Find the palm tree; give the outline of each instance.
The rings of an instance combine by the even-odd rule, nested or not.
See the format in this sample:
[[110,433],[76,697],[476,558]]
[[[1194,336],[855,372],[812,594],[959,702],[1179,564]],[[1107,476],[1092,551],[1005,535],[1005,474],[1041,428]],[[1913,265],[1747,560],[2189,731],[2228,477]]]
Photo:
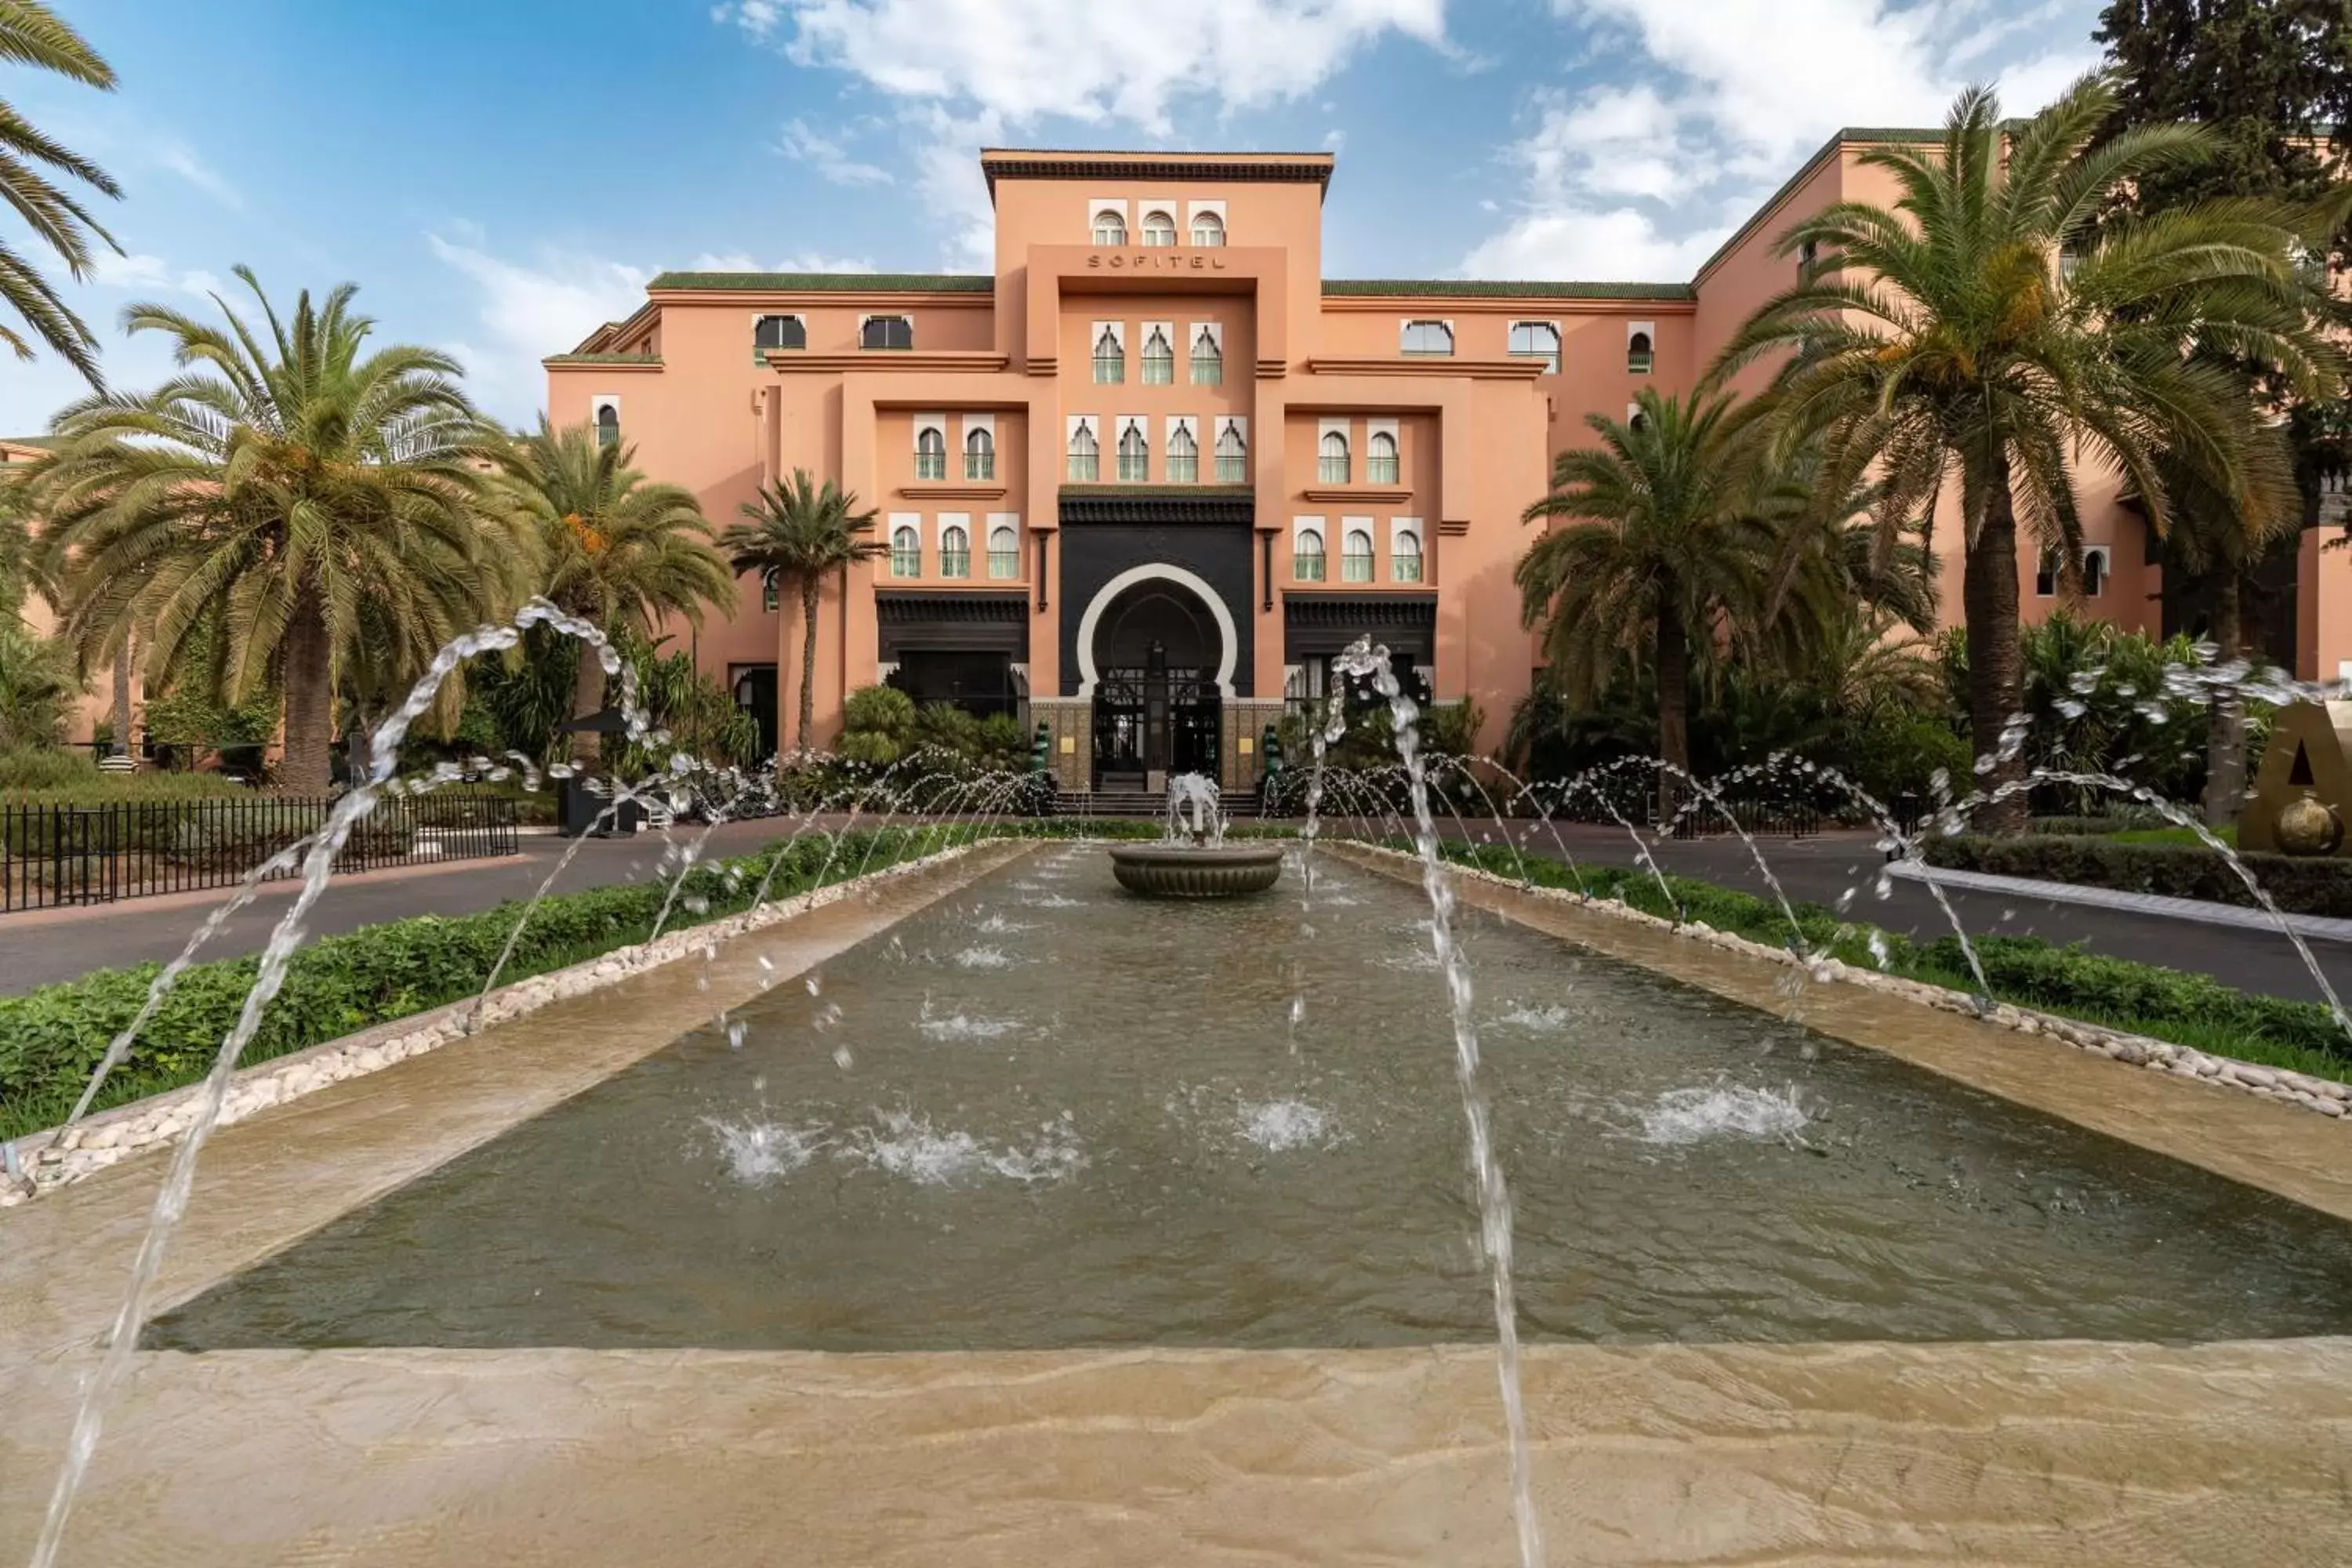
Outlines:
[[[0,101],[0,204],[18,213],[41,242],[64,260],[69,276],[79,281],[89,276],[92,238],[119,252],[121,247],[76,197],[47,178],[36,165],[45,165],[111,198],[120,199],[121,188],[104,170],[48,137]],[[31,66],[106,91],[116,86],[113,70],[76,31],[39,0],[0,0],[0,61]],[[95,338],[87,325],[60,300],[52,284],[10,247],[0,242],[0,303],[96,387],[102,386]],[[20,360],[33,359],[33,348],[23,334],[0,320],[0,339]]]
[[814,676],[820,590],[826,574],[887,553],[887,543],[862,537],[874,530],[876,511],[856,511],[856,500],[828,479],[820,489],[807,470],[796,469],[786,483],[762,487],[756,500],[742,505],[743,521],[730,527],[720,540],[737,574],[756,573],[767,581],[797,586],[803,626],[803,650],[801,668],[798,741],[802,752],[814,750]]
[[[1543,625],[1544,654],[1570,702],[1594,702],[1628,651],[1650,656],[1657,688],[1657,754],[1664,762],[1686,770],[1693,647],[1721,635],[1744,636],[1759,625],[1780,538],[1766,515],[1727,395],[1685,399],[1644,388],[1634,417],[1623,424],[1596,413],[1586,418],[1601,445],[1564,450],[1556,460],[1550,493],[1527,509],[1523,521],[1570,520],[1533,543],[1516,567],[1526,626]],[[1661,809],[1670,812],[1678,790],[1670,772],[1660,780]]]
[[[604,444],[586,422],[557,429],[542,415],[537,430],[494,451],[501,489],[517,514],[535,530],[541,552],[544,595],[561,607],[610,633],[628,626],[650,632],[663,615],[677,615],[698,627],[707,603],[733,614],[734,577],[710,540],[710,529],[694,495],[679,486],[651,483],[631,465],[635,448]],[[606,674],[596,650],[583,642],[576,652],[572,717],[582,720],[604,710]],[[595,731],[574,732],[573,759],[593,764],[602,752]]]
[[329,788],[336,695],[348,670],[419,658],[506,601],[518,550],[484,507],[475,459],[482,426],[456,382],[461,367],[441,352],[400,344],[364,353],[374,322],[349,309],[355,288],[341,284],[320,303],[302,291],[290,319],[281,320],[248,268],[235,270],[261,306],[263,336],[219,299],[225,331],[157,303],[129,307],[126,329],[166,334],[182,372],[150,394],[94,394],[58,416],[56,447],[29,475],[47,521],[38,544],[48,576],[59,584],[63,626],[87,663],[123,656],[133,626],[144,641],[151,679],[173,669],[183,643],[215,610],[223,626],[222,689],[231,702],[282,681],[284,747],[278,783],[299,793]]
[[[1946,482],[1957,479],[1963,536],[1972,740],[1980,757],[1995,755],[2020,700],[2017,534],[2020,521],[2073,573],[2082,539],[2072,468],[2082,460],[2120,470],[2140,492],[2159,532],[2172,518],[2157,457],[2168,446],[2189,452],[2232,498],[2246,493],[2250,424],[2243,380],[2187,351],[2200,342],[2275,368],[2299,395],[2321,395],[2338,384],[2339,355],[2316,333],[2294,272],[2298,231],[2312,216],[2251,201],[2207,203],[2102,231],[2095,221],[2110,195],[2142,173],[2203,151],[2209,135],[2189,125],[2136,127],[2093,146],[2116,105],[2111,85],[2086,76],[2032,121],[2007,126],[1990,89],[1969,89],[1953,105],[1939,148],[1874,147],[1860,161],[1892,176],[1903,193],[1895,208],[1843,201],[1789,229],[1778,248],[1819,258],[1796,287],[1765,302],[1723,351],[1710,374],[1717,379],[1764,355],[1783,355],[1769,395],[1787,434],[1822,441],[1824,482],[1845,486],[1875,466],[1892,492],[1885,517],[1929,515]],[[2020,797],[1976,820],[1995,831],[2021,825],[2025,805]],[[2016,760],[1996,764],[1982,783],[1996,786],[2021,772]]]

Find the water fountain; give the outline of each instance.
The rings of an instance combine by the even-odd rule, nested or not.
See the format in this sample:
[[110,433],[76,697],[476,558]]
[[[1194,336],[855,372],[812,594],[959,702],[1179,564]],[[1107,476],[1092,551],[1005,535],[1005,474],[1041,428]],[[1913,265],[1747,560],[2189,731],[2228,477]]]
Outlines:
[[1185,773],[1170,780],[1165,834],[1157,844],[1114,844],[1109,850],[1115,876],[1121,886],[1148,897],[1179,899],[1222,899],[1260,892],[1272,888],[1280,877],[1284,847],[1277,842],[1227,844],[1227,823],[1214,782],[1198,773]]

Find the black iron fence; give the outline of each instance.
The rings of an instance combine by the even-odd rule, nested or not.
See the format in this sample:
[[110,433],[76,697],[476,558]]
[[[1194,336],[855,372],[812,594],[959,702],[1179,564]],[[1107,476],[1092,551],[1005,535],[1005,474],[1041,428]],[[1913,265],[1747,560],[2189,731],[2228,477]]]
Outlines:
[[[333,803],[328,799],[257,796],[250,798],[66,805],[0,805],[0,912],[61,907],[236,885],[261,862],[321,826]],[[363,870],[514,854],[518,847],[515,802],[504,795],[452,792],[383,799],[353,828],[336,863],[338,870]],[[290,868],[272,877],[298,874]]]

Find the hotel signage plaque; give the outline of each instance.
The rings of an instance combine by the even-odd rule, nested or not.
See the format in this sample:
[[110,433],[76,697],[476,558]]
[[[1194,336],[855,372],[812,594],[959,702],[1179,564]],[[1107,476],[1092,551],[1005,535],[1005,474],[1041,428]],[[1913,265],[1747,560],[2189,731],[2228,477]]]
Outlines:
[[1089,254],[1088,266],[1090,269],[1223,270],[1228,268],[1225,258],[1197,254],[1149,255],[1129,252],[1098,250]]

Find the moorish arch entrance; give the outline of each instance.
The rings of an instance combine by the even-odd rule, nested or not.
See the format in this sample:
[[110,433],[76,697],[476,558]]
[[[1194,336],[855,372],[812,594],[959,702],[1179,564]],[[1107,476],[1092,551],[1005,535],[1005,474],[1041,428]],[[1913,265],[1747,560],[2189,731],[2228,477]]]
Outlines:
[[1090,636],[1081,641],[1092,689],[1095,788],[1108,790],[1149,788],[1155,778],[1191,771],[1218,776],[1222,700],[1232,669],[1231,636],[1220,605],[1181,574],[1171,571],[1111,585],[1089,610]]

